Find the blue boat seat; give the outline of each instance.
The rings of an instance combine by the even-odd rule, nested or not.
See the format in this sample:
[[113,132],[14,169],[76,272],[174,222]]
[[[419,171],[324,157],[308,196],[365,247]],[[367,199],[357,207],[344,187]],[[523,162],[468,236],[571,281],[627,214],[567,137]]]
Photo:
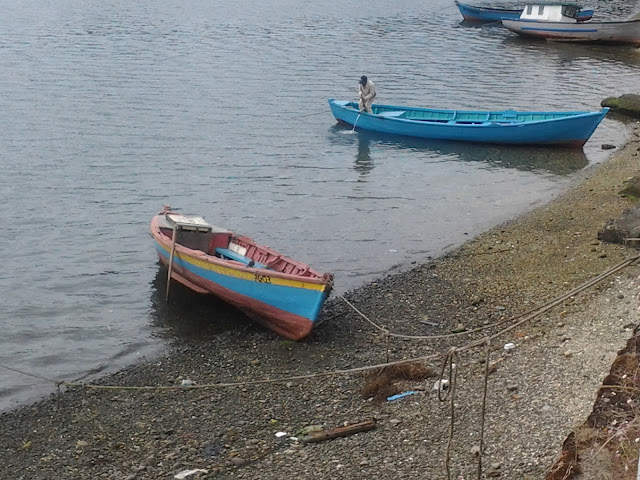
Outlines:
[[517,123],[523,123],[517,119],[517,112],[512,110],[508,110],[502,112],[501,118],[496,119],[491,121],[492,124],[500,124],[511,125]]
[[384,117],[399,117],[405,114],[405,111],[384,111],[380,113],[377,115]]
[[218,254],[224,259],[237,261],[251,267],[258,268],[268,268],[263,264],[258,262],[254,262],[253,260],[230,249],[218,247],[214,250]]

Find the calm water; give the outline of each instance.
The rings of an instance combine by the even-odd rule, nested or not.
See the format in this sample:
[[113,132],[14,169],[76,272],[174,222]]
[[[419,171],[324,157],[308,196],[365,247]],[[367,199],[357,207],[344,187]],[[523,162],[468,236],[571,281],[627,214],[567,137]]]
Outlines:
[[[188,323],[205,330],[213,313],[235,314],[217,304],[165,305],[148,220],[165,204],[251,236],[317,268],[335,273],[338,293],[452,248],[479,233],[540,205],[564,191],[579,171],[606,159],[603,143],[622,145],[628,134],[625,125],[607,117],[581,152],[438,143],[362,134],[335,126],[326,98],[355,99],[359,76],[365,72],[378,84],[380,102],[454,108],[597,109],[603,97],[638,91],[640,52],[633,48],[560,45],[524,41],[498,26],[471,27],[461,24],[461,16],[451,0],[409,0],[385,1],[323,0],[303,5],[294,0],[181,2],[147,1],[134,2],[53,0],[46,2],[0,0],[4,19],[0,35],[0,196],[3,206],[0,283],[0,365],[54,379],[75,380],[120,367],[159,351],[174,336],[189,335]],[[53,390],[49,382],[0,368],[0,410]],[[624,6],[632,2],[603,0],[592,3],[602,18],[634,14]]]

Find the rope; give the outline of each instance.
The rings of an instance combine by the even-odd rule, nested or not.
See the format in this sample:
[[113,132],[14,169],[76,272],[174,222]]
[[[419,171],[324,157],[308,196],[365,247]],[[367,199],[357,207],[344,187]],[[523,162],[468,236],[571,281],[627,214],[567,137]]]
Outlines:
[[[348,305],[358,314],[375,328],[385,335],[396,338],[407,339],[441,339],[474,333],[490,328],[493,328],[516,318],[520,318],[521,315],[512,318],[495,324],[477,328],[477,329],[447,334],[426,336],[420,335],[408,335],[392,333],[382,326],[373,321],[358,309],[342,295],[338,294],[337,296],[343,300]],[[530,311],[536,310],[534,309]]]
[[59,385],[63,384],[65,382],[60,382],[49,378],[34,374],[23,371],[16,368],[14,368],[3,365],[0,364],[0,367],[4,368],[8,370],[28,376],[44,380],[54,384]]
[[488,338],[485,343],[486,348],[485,351],[485,366],[481,412],[481,421],[480,434],[479,447],[478,470],[477,479],[481,480],[482,476],[482,460],[484,448],[484,432],[486,412],[486,403],[488,387],[489,368],[490,360],[490,341]]
[[169,297],[169,293],[171,282],[171,277],[174,259],[175,249],[176,247],[177,235],[179,231],[179,225],[175,224],[173,229],[171,246],[170,257],[168,265],[168,269],[166,291],[165,300],[168,301]]
[[325,114],[327,113],[327,110],[321,110],[323,111],[314,112],[306,114],[300,115],[296,114],[297,119],[298,118],[302,118],[314,115]]
[[[358,309],[342,295],[337,296],[344,300],[358,314],[378,330],[391,337],[403,339],[426,340],[441,339],[464,335],[468,335],[499,326],[505,323],[513,321],[524,316],[524,319],[497,333],[490,337],[492,339],[505,333],[556,306],[560,303],[594,285],[632,263],[640,259],[640,255],[624,261],[568,292],[538,307],[536,307],[524,313],[494,324],[466,331],[439,335],[409,335],[393,333],[370,319]],[[469,349],[478,346],[477,342],[469,345]]]
[[386,352],[386,356],[385,358],[386,362],[389,362],[390,356],[390,345],[391,339],[389,335],[387,334],[386,336],[385,334]]
[[[556,300],[549,302],[534,313],[527,316],[517,322],[489,337],[488,340],[492,340],[497,338],[502,335],[511,331],[539,315],[551,309],[561,303],[569,296],[574,296],[572,295],[566,294],[556,298]],[[582,291],[598,283],[607,277],[613,274],[637,260],[640,259],[640,255],[622,262],[590,281],[586,282],[570,293]],[[472,342],[461,348],[460,351],[465,351],[483,344],[485,340],[481,340],[476,342]]]
[[[556,306],[568,298],[581,292],[640,259],[640,255],[622,262],[581,285],[549,302],[522,315],[513,317],[493,325],[468,331],[444,335],[424,336],[394,334],[384,327],[371,320],[343,296],[339,295],[353,310],[386,337],[386,363],[305,375],[292,376],[283,378],[236,382],[224,382],[212,384],[181,386],[136,386],[94,385],[82,383],[58,381],[42,376],[0,364],[0,367],[8,370],[55,384],[58,390],[57,406],[59,410],[60,394],[60,386],[82,387],[83,403],[86,388],[112,390],[183,390],[232,387],[268,384],[296,380],[302,380],[349,374],[384,368],[391,366],[414,362],[432,360],[442,355],[436,354],[391,362],[389,362],[389,346],[390,338],[417,339],[438,339],[477,332],[489,328],[493,328],[520,318],[520,320],[486,338],[470,342],[459,348],[451,347],[445,356],[438,382],[438,400],[443,403],[449,398],[450,419],[445,460],[447,479],[451,480],[451,452],[455,429],[455,395],[457,375],[456,361],[459,366],[459,354],[480,346],[485,345],[485,365],[481,411],[481,418],[477,478],[480,480],[482,476],[482,461],[484,450],[484,437],[490,356],[490,345],[492,340],[507,333]],[[443,388],[444,375],[448,365],[449,389]],[[171,269],[170,259],[169,276]],[[174,229],[174,241],[176,236]]]
[[[456,367],[454,363],[454,359],[459,358],[456,347],[452,347],[448,352],[443,363],[442,368],[438,382],[438,398],[440,402],[445,402],[449,396],[450,402],[450,420],[449,433],[446,450],[445,465],[448,480],[451,479],[450,465],[451,455],[451,447],[454,435],[455,413],[455,406],[454,402],[456,381]],[[443,388],[444,371],[449,364],[449,388],[447,389]]]
[[62,382],[61,384],[68,387],[77,387],[97,389],[132,390],[182,390],[233,387],[278,383],[289,381],[310,379],[355,373],[379,369],[402,364],[432,360],[441,356],[440,354],[433,354],[427,356],[417,357],[374,365],[365,366],[348,369],[341,369],[313,374],[293,376],[276,379],[268,379],[237,382],[224,382],[213,384],[209,384],[182,386],[178,385],[166,386],[128,386],[106,385],[95,385],[82,383],[66,382]]
[[377,329],[382,333],[388,336],[389,332],[386,328],[385,328],[379,325],[371,320],[364,314],[359,310],[341,294],[338,295],[339,299],[340,298],[344,301],[357,313],[363,318],[370,323],[373,327]]
[[[144,390],[178,390],[233,387],[275,383],[357,373],[407,363],[432,360],[441,357],[441,353],[418,357],[379,364],[305,375],[292,376],[276,379],[268,379],[238,382],[224,382],[212,384],[181,386],[132,386],[96,385],[74,382],[59,381],[0,364],[0,367],[25,375],[47,381],[57,386],[76,387],[99,389]],[[610,275],[629,265],[640,258],[638,255],[615,266],[579,287],[538,309],[533,309],[531,314],[527,315],[516,323],[484,339],[469,343],[456,349],[456,353],[464,352],[482,345],[514,329],[555,306],[566,298],[595,284]],[[343,296],[339,295],[342,299],[373,326],[377,329],[390,337],[401,338],[431,338],[435,339],[459,335],[460,333],[455,334],[435,336],[416,336],[400,335],[391,333],[385,328],[372,321]],[[461,333],[472,333],[473,330]],[[519,317],[512,317],[509,321]]]

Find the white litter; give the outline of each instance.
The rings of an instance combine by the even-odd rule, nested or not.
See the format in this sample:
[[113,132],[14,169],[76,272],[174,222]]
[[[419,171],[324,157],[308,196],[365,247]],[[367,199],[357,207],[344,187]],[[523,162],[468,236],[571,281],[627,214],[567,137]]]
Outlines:
[[439,381],[441,380],[436,381],[434,385],[433,390],[439,390],[443,391],[448,389],[449,384],[449,380],[447,379],[443,379],[443,380]]
[[174,474],[174,478],[179,479],[183,479],[193,474],[198,473],[208,473],[208,471],[203,469],[192,469],[190,470],[186,470],[182,471],[175,475]]

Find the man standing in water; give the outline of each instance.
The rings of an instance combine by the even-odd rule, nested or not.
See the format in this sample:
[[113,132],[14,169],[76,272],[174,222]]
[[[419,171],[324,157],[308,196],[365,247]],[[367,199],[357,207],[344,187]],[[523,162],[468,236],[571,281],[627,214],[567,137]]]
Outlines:
[[362,75],[359,84],[359,110],[361,113],[365,111],[368,113],[373,113],[371,107],[371,106],[376,95],[376,90],[375,86],[373,82],[367,79],[368,78],[364,75]]

